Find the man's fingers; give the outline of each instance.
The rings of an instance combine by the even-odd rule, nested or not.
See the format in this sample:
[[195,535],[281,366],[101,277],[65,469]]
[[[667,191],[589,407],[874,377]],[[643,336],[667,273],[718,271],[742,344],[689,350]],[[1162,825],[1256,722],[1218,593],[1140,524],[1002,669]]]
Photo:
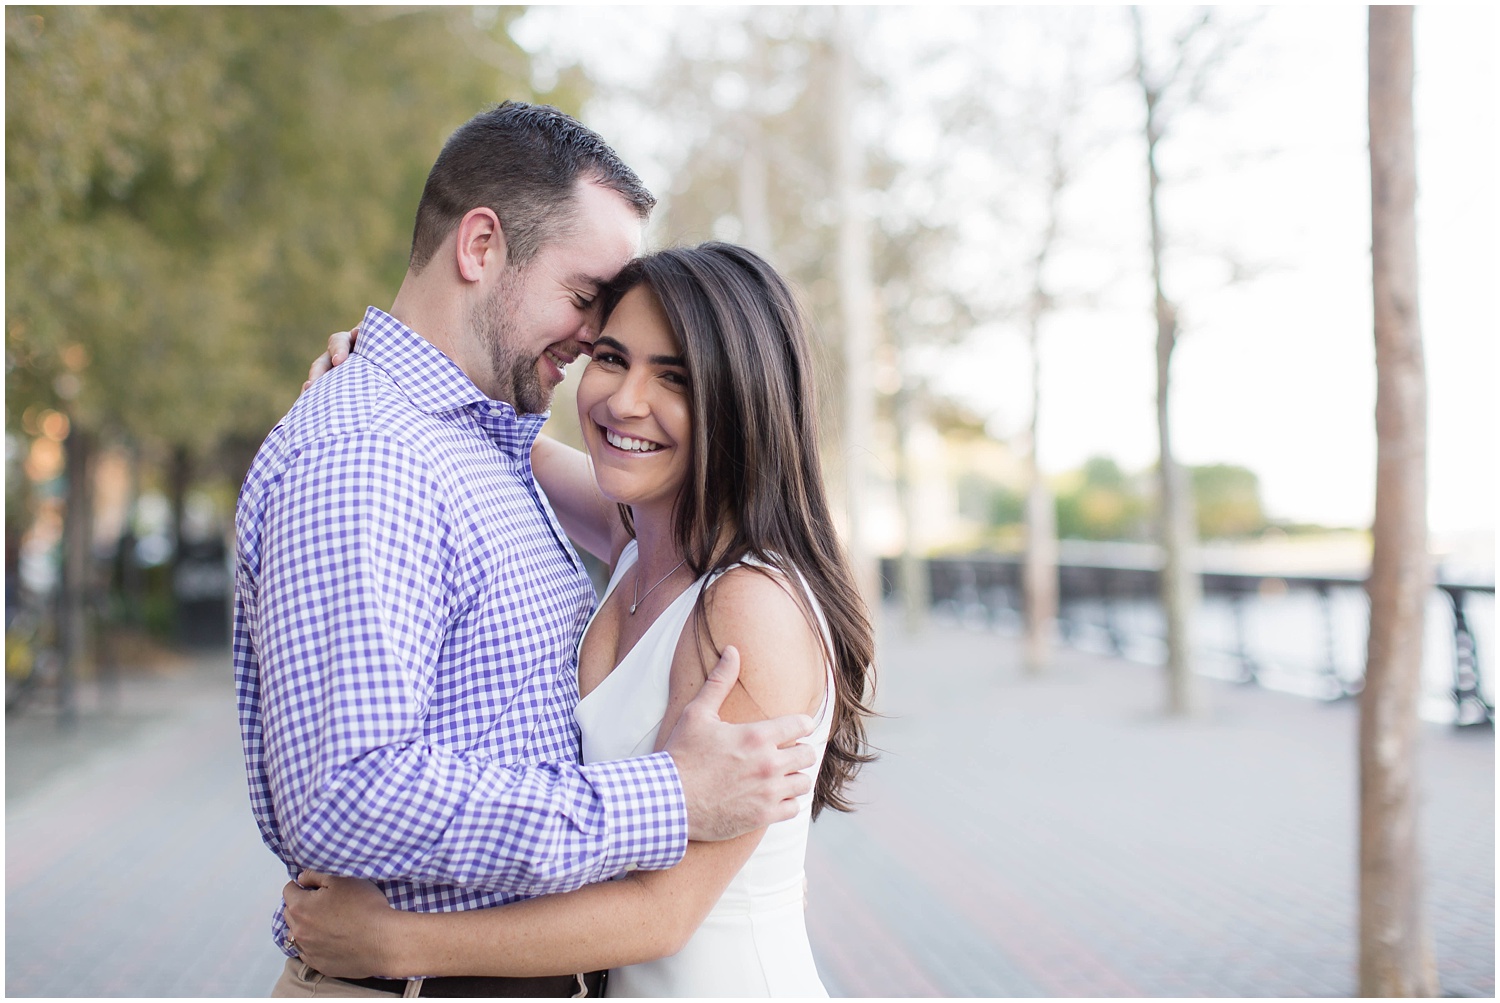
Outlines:
[[814,724],[812,718],[805,714],[794,714],[768,720],[754,725],[758,735],[764,735],[778,747],[786,747],[811,734]]
[[798,744],[784,749],[780,760],[784,774],[798,773],[811,767],[817,760],[816,751],[810,746]]
[[815,786],[815,778],[807,772],[799,772],[786,777],[792,790],[791,797],[799,797],[811,793]]
[[807,791],[803,791],[781,801],[773,811],[773,821],[785,821],[796,817],[800,809],[798,799]]
[[781,795],[780,799],[768,808],[769,815],[768,822],[782,821],[795,817],[799,810],[799,799],[810,793],[813,787],[813,779],[803,774],[791,774],[780,779],[777,786],[777,792]]
[[690,706],[696,706],[699,711],[717,717],[724,701],[738,679],[740,664],[739,653],[733,645],[726,646],[720,658],[708,675],[704,684],[699,693],[691,702]]

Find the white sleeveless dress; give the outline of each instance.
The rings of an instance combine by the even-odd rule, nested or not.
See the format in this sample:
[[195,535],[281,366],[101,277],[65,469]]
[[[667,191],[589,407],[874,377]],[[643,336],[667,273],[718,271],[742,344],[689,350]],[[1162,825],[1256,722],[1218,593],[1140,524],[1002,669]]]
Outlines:
[[[660,960],[611,970],[607,986],[608,997],[761,996],[826,997],[811,954],[804,919],[804,860],[810,821],[811,796],[801,797],[796,817],[770,826],[751,857],[737,874],[700,928],[678,954]],[[584,763],[652,753],[668,701],[670,669],[681,632],[688,621],[696,599],[712,575],[695,582],[664,611],[614,670],[576,706],[575,718],[581,730]],[[831,728],[831,669],[813,734],[802,741],[819,748],[818,762],[808,771],[815,779]],[[606,598],[638,557],[634,540],[622,554],[606,592]],[[820,628],[828,631],[818,610]]]

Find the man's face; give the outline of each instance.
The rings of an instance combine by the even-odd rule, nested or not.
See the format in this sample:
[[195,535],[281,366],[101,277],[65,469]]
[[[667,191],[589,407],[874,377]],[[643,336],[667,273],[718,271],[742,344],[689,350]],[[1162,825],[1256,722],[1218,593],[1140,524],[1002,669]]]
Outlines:
[[498,286],[475,307],[471,321],[490,357],[494,379],[494,397],[510,402],[522,414],[542,413],[549,408],[555,390],[564,378],[564,368],[592,343],[597,313],[595,305],[600,286],[614,277],[639,250],[643,226],[635,211],[620,194],[591,183],[580,183],[573,227],[546,244],[521,268],[507,267]]

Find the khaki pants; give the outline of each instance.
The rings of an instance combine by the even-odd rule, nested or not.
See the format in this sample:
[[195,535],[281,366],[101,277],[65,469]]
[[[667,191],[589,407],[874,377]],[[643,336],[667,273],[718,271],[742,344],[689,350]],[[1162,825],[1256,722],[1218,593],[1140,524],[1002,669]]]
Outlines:
[[422,980],[393,981],[393,986],[404,986],[404,993],[386,992],[351,984],[323,974],[297,958],[288,958],[281,975],[270,994],[274,998],[394,998],[398,996],[417,997]]

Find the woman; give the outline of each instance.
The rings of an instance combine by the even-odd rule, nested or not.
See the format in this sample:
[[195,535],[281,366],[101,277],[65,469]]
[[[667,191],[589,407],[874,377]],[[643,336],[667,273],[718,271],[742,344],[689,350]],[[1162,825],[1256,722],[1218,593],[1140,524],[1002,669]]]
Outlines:
[[610,968],[610,995],[826,995],[814,969],[803,920],[803,860],[809,822],[823,807],[850,810],[843,788],[868,756],[863,738],[873,645],[869,621],[836,538],[821,480],[807,336],[794,297],[771,267],[745,248],[715,243],[655,253],[628,265],[605,296],[603,327],[576,395],[587,455],[544,438],[532,454],[535,472],[570,537],[612,566],[610,585],[580,644],[578,719],[586,762],[647,753],[658,747],[725,647],[737,648],[743,668],[721,715],[746,721],[805,711],[819,723],[809,741],[825,745],[814,788],[795,818],[725,843],[693,843],[679,866],[491,909],[438,915],[392,911],[372,883],[307,874],[286,889],[288,920],[305,962],[331,976],[539,975]]

